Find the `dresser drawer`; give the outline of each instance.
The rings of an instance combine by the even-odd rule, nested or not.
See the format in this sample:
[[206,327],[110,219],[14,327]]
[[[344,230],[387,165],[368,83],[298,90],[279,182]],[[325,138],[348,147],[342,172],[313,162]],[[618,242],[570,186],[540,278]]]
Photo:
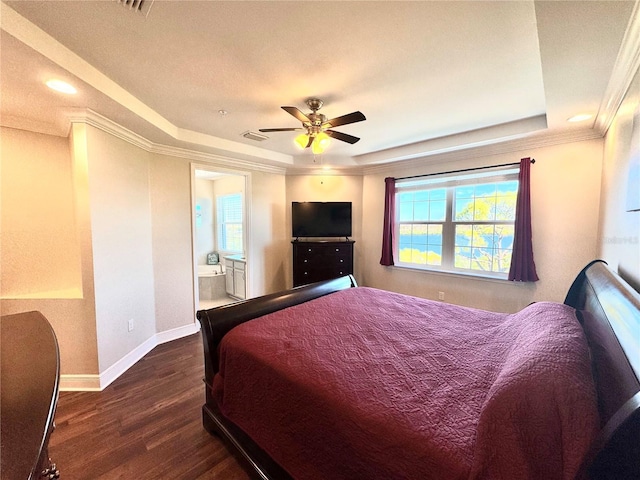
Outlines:
[[347,242],[293,242],[293,274],[294,286],[325,280],[353,273],[353,241]]

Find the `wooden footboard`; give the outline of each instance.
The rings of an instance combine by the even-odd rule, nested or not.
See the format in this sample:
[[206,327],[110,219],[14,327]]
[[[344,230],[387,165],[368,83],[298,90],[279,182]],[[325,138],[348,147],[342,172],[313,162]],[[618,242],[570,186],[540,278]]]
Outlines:
[[197,319],[201,322],[204,347],[205,377],[205,403],[202,408],[204,426],[207,431],[222,438],[236,455],[237,459],[252,473],[252,478],[264,480],[286,480],[291,477],[278,465],[241,430],[220,413],[211,393],[213,379],[219,367],[217,353],[220,342],[226,333],[236,326],[248,321],[288,307],[300,304],[346,288],[356,287],[357,284],[352,274],[339,278],[302,286],[292,289],[224,306],[197,312]]

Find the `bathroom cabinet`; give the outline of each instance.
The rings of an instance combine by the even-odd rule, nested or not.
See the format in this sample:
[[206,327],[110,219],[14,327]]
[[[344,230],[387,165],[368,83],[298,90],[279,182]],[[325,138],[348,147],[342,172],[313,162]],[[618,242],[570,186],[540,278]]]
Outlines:
[[233,255],[225,257],[226,281],[226,291],[229,296],[240,299],[246,299],[246,259],[241,255]]

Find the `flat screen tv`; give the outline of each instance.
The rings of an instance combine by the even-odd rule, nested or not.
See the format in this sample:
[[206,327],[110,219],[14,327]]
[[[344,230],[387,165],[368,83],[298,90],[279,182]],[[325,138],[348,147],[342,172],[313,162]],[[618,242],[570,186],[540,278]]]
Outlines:
[[292,236],[297,238],[302,237],[348,237],[352,235],[352,206],[351,202],[292,202]]

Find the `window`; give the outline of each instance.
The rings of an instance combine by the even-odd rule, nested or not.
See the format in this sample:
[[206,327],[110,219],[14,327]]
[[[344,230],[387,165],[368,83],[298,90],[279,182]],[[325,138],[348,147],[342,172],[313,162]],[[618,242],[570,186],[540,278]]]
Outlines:
[[456,272],[465,272],[506,279],[510,266],[514,235],[514,225],[518,184],[518,169],[441,177],[427,177],[396,182],[396,207],[395,236],[397,240],[394,253],[398,265],[416,268]]
[[241,192],[236,194],[216,196],[217,214],[217,222],[218,244],[219,249],[226,252],[243,252],[243,229],[242,196]]

